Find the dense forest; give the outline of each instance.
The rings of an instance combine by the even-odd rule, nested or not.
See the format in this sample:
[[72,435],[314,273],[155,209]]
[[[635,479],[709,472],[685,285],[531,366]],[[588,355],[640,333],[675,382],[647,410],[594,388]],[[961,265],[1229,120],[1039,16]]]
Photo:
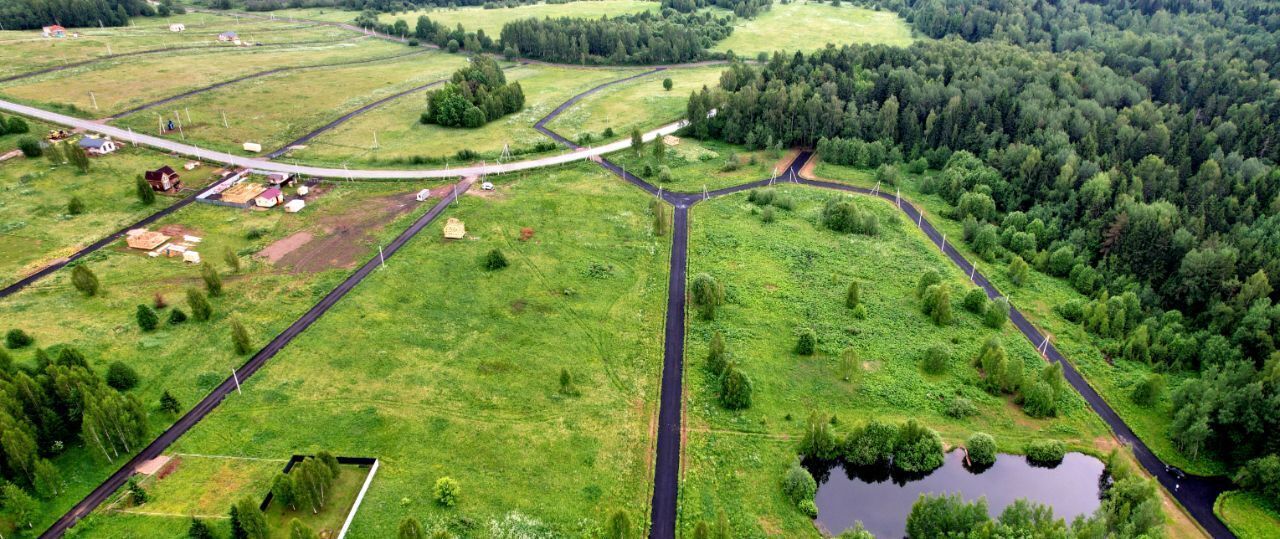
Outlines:
[[500,38],[501,47],[522,57],[554,62],[592,64],[657,63],[675,63],[699,60],[709,56],[707,49],[716,42],[729,36],[732,31],[732,17],[706,12],[683,14],[670,9],[659,13],[642,13],[610,18],[590,19],[564,18],[526,19],[509,22],[503,27]]
[[[275,10],[314,7],[331,7],[355,11],[370,10],[383,13],[392,13],[437,7],[460,7],[483,6],[487,9],[503,8],[542,2],[550,4],[567,3],[572,0],[244,0],[244,8],[249,11],[270,11]],[[215,0],[210,6],[226,10],[234,6],[231,0]],[[213,6],[214,3],[222,3],[226,6]]]
[[770,9],[773,0],[661,0],[662,9],[670,8],[683,13],[691,13],[699,9],[713,6],[731,10],[739,17],[746,18],[753,18],[761,12]]
[[1150,363],[1154,370],[1199,373],[1171,391],[1175,417],[1169,437],[1190,457],[1209,455],[1257,473],[1276,459],[1255,460],[1280,450],[1280,356],[1274,336],[1280,328],[1280,307],[1270,279],[1280,273],[1280,98],[1274,76],[1280,18],[1274,4],[1140,4],[1012,2],[966,3],[933,1],[896,6],[923,35],[963,38],[918,43],[907,49],[873,46],[831,48],[809,55],[776,54],[763,66],[734,65],[722,75],[719,88],[695,93],[687,104],[692,134],[754,146],[816,145],[824,160],[860,166],[900,165],[913,172],[937,168],[920,187],[941,196],[955,208],[952,217],[965,222],[965,241],[986,258],[1030,265],[1067,279],[1091,300],[1058,306],[1059,311],[1099,337],[1107,356]]
[[156,14],[156,10],[144,0],[7,0],[0,3],[0,25],[7,30],[36,29],[49,25],[56,24],[71,28],[76,27],[127,26],[130,16],[152,16]]
[[502,69],[491,57],[480,55],[472,58],[470,65],[455,72],[450,83],[428,94],[428,108],[421,115],[420,122],[424,124],[436,124],[448,127],[463,127],[474,128],[523,108],[525,96],[518,82],[508,84]]

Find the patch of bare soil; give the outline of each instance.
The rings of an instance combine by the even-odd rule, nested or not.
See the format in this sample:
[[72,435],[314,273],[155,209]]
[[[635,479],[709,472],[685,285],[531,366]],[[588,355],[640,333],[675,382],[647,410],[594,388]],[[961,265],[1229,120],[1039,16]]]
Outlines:
[[[297,233],[276,242],[259,253],[278,266],[288,267],[297,272],[317,272],[334,268],[351,268],[355,266],[371,241],[374,233],[401,215],[416,207],[415,192],[378,198],[349,208],[343,213],[322,217],[312,230]],[[304,233],[310,236],[304,240]],[[277,255],[273,260],[271,254]]]
[[816,178],[814,171],[818,160],[815,154],[815,156],[809,159],[799,172],[801,178],[808,179],[812,179]]
[[780,172],[786,170],[787,168],[798,156],[800,152],[798,149],[791,149],[784,153],[780,159],[775,164],[775,169]]
[[159,228],[158,231],[178,241],[181,241],[184,235],[188,235],[198,237],[202,237],[202,232],[197,229],[191,228],[181,224],[168,224]]

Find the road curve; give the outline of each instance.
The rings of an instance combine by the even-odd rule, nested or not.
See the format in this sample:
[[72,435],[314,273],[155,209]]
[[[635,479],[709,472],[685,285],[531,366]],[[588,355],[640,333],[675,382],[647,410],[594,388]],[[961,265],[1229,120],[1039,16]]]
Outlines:
[[[591,158],[630,147],[631,141],[627,138],[602,146],[535,159],[488,165],[470,166],[457,168],[404,170],[388,169],[347,169],[280,163],[261,158],[239,156],[205,149],[185,143],[139,133],[90,120],[82,119],[0,99],[0,110],[115,138],[123,141],[212,162],[271,172],[282,172],[319,177],[361,179],[432,179],[462,177],[507,173],[569,163]],[[643,134],[644,141],[648,141],[674,132],[686,125],[687,121],[678,121]]]
[[381,256],[374,256],[327,294],[291,325],[273,339],[213,390],[195,406],[51,525],[40,537],[46,539],[60,538],[82,518],[90,513],[127,482],[139,465],[158,456],[211,412],[245,380],[249,378],[280,351],[324,314],[381,265],[381,258],[389,259],[409,241],[441,215],[454,199],[470,187],[470,182],[463,180],[457,189],[450,193],[382,249]]

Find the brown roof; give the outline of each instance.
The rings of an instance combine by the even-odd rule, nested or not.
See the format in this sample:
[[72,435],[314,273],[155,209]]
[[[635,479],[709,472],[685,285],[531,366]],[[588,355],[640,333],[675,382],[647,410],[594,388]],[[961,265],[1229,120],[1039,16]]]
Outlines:
[[169,165],[165,165],[154,171],[147,171],[145,174],[145,179],[149,181],[161,181],[166,175],[173,179],[179,176]]

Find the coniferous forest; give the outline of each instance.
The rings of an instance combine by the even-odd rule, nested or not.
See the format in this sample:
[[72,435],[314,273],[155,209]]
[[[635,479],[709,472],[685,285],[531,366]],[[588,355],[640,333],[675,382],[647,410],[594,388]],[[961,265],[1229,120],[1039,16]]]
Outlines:
[[1280,329],[1280,308],[1272,279],[1280,273],[1280,95],[1276,92],[1278,5],[1227,1],[1212,7],[1195,3],[953,2],[932,1],[888,5],[900,11],[920,33],[939,38],[904,49],[879,46],[831,47],[813,54],[776,54],[763,66],[736,64],[723,73],[718,88],[693,93],[688,104],[691,134],[759,147],[813,145],[827,162],[868,167],[899,164],[911,171],[938,170],[920,185],[957,208],[951,217],[965,222],[965,240],[984,258],[1006,262],[1017,256],[1043,271],[1066,278],[1091,301],[1058,306],[1059,311],[1105,341],[1104,354],[1149,363],[1157,370],[1199,373],[1190,382],[1172,389],[1174,416],[1169,436],[1188,457],[1215,456],[1251,474],[1277,460],[1280,425],[1280,354],[1274,337]]
[[126,26],[130,16],[155,16],[156,10],[144,0],[7,0],[0,3],[0,23],[6,30],[37,29],[54,23],[67,27]]

